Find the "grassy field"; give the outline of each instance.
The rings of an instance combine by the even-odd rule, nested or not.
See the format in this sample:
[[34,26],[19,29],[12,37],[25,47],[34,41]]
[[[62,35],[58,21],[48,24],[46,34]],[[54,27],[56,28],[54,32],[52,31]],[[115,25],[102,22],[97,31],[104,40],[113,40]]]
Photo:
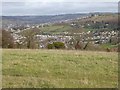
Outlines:
[[41,32],[44,32],[54,34],[52,33],[56,34],[59,34],[65,32],[72,32],[70,31],[74,29],[70,26],[68,25],[50,25],[52,26],[48,26],[46,27],[40,28]]
[[76,88],[103,88],[112,88],[117,87],[118,81],[117,83],[118,77],[118,68],[117,70],[118,64],[118,57],[117,53],[113,52],[101,52],[81,51],[76,51],[68,50],[70,51],[64,50],[20,50],[14,49],[16,50],[7,49],[3,49],[2,61],[3,65],[2,64],[3,78],[3,87],[5,88],[9,87],[30,88],[36,87],[35,88]]

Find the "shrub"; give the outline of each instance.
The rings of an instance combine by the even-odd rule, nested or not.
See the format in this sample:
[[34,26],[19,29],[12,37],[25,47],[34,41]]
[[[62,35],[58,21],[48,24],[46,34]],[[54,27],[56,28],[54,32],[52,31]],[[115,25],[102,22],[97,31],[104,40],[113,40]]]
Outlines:
[[48,44],[47,47],[49,49],[55,49],[53,48],[58,49],[64,49],[65,48],[65,44],[62,42],[53,42],[53,44]]
[[65,44],[62,42],[54,42],[53,44],[56,49],[64,49],[65,48]]
[[48,44],[47,47],[49,49],[53,49],[54,47],[54,45],[52,44]]

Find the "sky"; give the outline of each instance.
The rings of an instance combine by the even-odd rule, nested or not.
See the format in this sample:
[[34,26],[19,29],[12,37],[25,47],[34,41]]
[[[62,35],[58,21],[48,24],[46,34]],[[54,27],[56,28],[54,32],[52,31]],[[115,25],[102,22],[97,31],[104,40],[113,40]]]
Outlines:
[[2,3],[2,15],[7,16],[17,16],[34,15],[51,15],[66,14],[83,13],[100,12],[117,12],[118,10],[118,1],[120,0],[3,0]]

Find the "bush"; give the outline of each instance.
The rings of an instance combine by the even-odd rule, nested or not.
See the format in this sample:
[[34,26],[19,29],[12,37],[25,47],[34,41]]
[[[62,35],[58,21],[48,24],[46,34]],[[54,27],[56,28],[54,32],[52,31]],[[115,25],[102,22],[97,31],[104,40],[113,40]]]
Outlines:
[[62,42],[54,42],[53,44],[56,49],[61,49],[65,48],[65,44]]
[[49,49],[53,49],[54,47],[54,45],[52,44],[48,44],[47,47]]
[[58,49],[64,49],[65,48],[65,44],[61,42],[53,42],[53,44],[48,44],[47,47],[49,49],[55,49],[53,48]]

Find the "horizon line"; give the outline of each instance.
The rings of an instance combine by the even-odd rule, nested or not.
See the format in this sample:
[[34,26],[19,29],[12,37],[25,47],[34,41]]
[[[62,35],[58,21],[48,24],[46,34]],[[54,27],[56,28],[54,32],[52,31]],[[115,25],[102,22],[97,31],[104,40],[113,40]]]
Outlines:
[[86,12],[74,13],[67,13],[55,14],[45,14],[41,15],[35,14],[23,15],[0,15],[3,16],[55,16],[59,15],[57,16],[62,15],[68,15],[81,14],[91,14],[94,13],[92,14],[97,13],[102,13],[100,14],[109,13],[114,13],[112,14],[116,13],[115,14],[119,12],[111,12],[107,11],[109,12],[105,11],[103,12],[99,12],[95,11],[97,12]]

